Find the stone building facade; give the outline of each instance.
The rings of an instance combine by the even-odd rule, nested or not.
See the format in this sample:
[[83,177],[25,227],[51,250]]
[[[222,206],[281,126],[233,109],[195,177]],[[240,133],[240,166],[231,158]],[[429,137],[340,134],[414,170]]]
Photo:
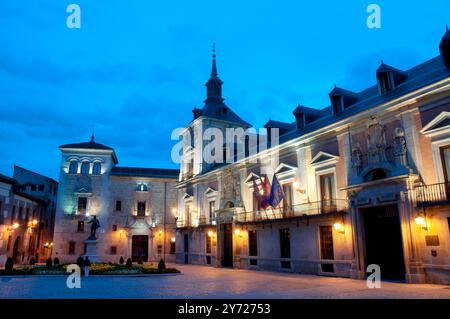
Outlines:
[[[135,262],[159,261],[161,258],[170,261],[175,261],[175,225],[176,195],[174,187],[179,174],[179,170],[143,168],[119,167],[117,158],[113,149],[94,141],[94,136],[90,142],[71,144],[59,146],[62,153],[54,238],[54,257],[58,257],[63,262],[73,262],[80,256],[89,256],[92,261],[119,262],[121,256],[125,260],[130,258]],[[100,227],[97,231],[95,240],[89,240],[91,223],[94,216],[100,221]]]
[[[44,262],[47,258],[51,257],[53,241],[53,236],[55,220],[57,196],[58,182],[51,178],[29,170],[20,166],[14,165],[13,178],[19,186],[20,191],[42,200],[45,204],[45,208],[39,217],[40,223],[38,229],[38,241],[39,251],[36,254],[38,262]],[[42,241],[43,245],[39,245]]]
[[[250,136],[223,144],[223,155],[235,154],[231,163],[211,163],[203,156],[205,144],[212,137],[204,133],[211,128],[218,128],[225,137],[227,128],[251,127],[228,107],[222,97],[222,82],[219,78],[214,55],[211,76],[207,84],[207,96],[203,109],[193,109],[194,117],[182,132],[183,150],[180,178],[177,184],[178,201],[176,262],[226,267],[275,270],[312,274],[358,278],[366,278],[368,265],[380,265],[382,278],[417,283],[450,283],[450,33],[447,29],[439,45],[439,55],[405,72],[382,62],[374,74],[377,84],[358,93],[335,86],[329,94],[330,106],[320,110],[300,105],[293,112],[295,121],[287,123],[270,120],[265,126],[268,136],[279,131],[279,144],[252,153],[246,142]],[[265,178],[271,181],[275,174],[285,192],[283,202],[275,209],[261,209],[258,199]],[[236,145],[244,146],[243,158],[236,157]]]
[[50,256],[52,247],[51,244],[46,242],[42,235],[45,231],[44,227],[45,213],[48,204],[40,198],[21,191],[22,187],[15,179],[0,174],[0,264],[4,265],[7,258],[11,257],[15,264],[23,264],[31,262],[32,259],[37,262],[42,261]]

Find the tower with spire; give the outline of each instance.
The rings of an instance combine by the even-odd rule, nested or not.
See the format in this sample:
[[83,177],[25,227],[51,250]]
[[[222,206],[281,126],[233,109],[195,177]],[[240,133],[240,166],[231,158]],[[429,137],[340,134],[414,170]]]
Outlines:
[[212,102],[214,102],[219,103],[224,101],[223,97],[222,96],[222,88],[223,82],[218,76],[216,61],[216,59],[215,42],[213,45],[212,64],[211,73],[210,77],[208,81],[205,85],[207,88],[207,97],[205,101],[205,104]]
[[206,83],[206,97],[202,108],[195,108],[192,110],[193,114],[193,121],[189,123],[183,132],[183,159],[181,167],[181,172],[184,179],[200,174],[209,170],[213,166],[206,162],[202,155],[202,151],[208,142],[203,141],[203,133],[210,128],[216,128],[222,130],[224,138],[226,135],[226,128],[242,128],[245,130],[252,126],[240,117],[229,107],[225,104],[222,92],[222,87],[224,83],[219,77],[216,58],[216,48],[214,42],[212,50],[212,61],[210,77]]

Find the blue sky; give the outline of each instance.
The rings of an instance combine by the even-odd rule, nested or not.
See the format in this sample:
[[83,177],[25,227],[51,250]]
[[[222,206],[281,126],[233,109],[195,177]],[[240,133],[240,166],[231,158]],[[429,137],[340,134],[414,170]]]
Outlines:
[[[164,1],[20,0],[14,1],[0,0],[0,173],[11,175],[14,163],[58,179],[60,159],[58,146],[62,144],[87,141],[95,126],[96,141],[115,148],[121,165],[126,166],[177,168],[170,158],[172,128],[183,126],[192,119],[191,109],[202,106],[211,65],[211,45],[216,42],[219,75],[224,82],[224,96],[228,105],[245,120],[260,128],[269,119],[293,122],[292,111],[298,103],[317,108],[328,106],[328,94],[334,83],[355,92],[375,83],[375,71],[381,61],[404,70],[438,55],[438,44],[449,21],[450,4],[449,0],[421,1],[236,1]],[[366,25],[366,8],[371,2],[381,6],[382,29],[368,29]],[[66,25],[66,8],[71,2],[81,6],[81,29],[69,29]]]

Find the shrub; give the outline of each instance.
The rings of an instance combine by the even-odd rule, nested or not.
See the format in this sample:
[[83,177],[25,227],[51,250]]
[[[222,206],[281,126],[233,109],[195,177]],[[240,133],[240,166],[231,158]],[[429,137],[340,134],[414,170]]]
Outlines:
[[46,266],[47,268],[51,268],[52,266],[52,259],[50,258],[49,257],[46,261]]
[[29,265],[35,265],[35,263],[36,263],[34,258],[32,257],[29,261]]
[[124,258],[122,257],[120,257],[119,261],[120,265],[123,265],[124,263]]
[[141,265],[143,264],[143,260],[142,257],[139,257],[138,262],[137,263]]
[[132,266],[132,262],[131,258],[128,258],[126,262],[126,267],[127,267],[131,268]]
[[81,268],[84,266],[84,261],[82,257],[81,256],[77,258],[76,264]]
[[59,258],[55,257],[53,261],[53,264],[56,266],[60,264]]
[[13,271],[13,267],[14,263],[13,259],[10,257],[8,257],[5,263],[5,271],[8,273]]
[[161,271],[166,269],[165,261],[162,259],[161,258],[158,264],[158,270]]

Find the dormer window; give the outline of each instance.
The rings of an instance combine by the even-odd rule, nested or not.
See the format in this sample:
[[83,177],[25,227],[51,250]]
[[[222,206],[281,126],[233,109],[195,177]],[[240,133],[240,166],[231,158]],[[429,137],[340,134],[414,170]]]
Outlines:
[[377,80],[380,94],[384,94],[394,90],[397,87],[406,80],[408,76],[405,72],[390,66],[382,62],[380,66],[377,70]]
[[380,92],[380,94],[384,94],[393,90],[394,88],[393,77],[391,72],[379,72],[377,75],[378,84]]
[[337,114],[343,111],[347,108],[355,103],[358,99],[358,98],[357,94],[351,91],[341,88],[340,88],[335,85],[333,89],[329,94],[331,104],[332,108],[333,114]]
[[77,174],[78,170],[78,162],[74,160],[70,162],[69,167],[69,174]]
[[101,163],[99,162],[95,162],[93,165],[93,175],[100,175],[101,173]]
[[335,114],[339,113],[344,110],[343,103],[343,97],[341,96],[334,96],[330,98],[331,100],[333,110],[333,114]]
[[305,125],[305,114],[303,113],[297,113],[296,115],[295,113],[296,123],[296,128],[299,129],[303,128]]
[[89,174],[89,162],[83,162],[81,166],[81,174]]
[[137,189],[137,191],[146,192],[148,191],[148,187],[147,184],[143,183],[139,183],[141,184],[138,184]]

